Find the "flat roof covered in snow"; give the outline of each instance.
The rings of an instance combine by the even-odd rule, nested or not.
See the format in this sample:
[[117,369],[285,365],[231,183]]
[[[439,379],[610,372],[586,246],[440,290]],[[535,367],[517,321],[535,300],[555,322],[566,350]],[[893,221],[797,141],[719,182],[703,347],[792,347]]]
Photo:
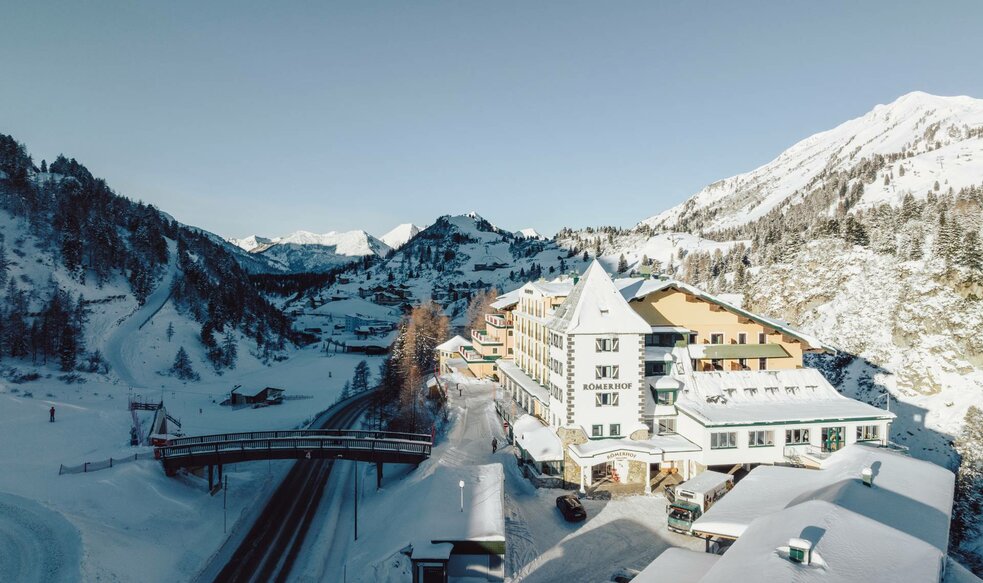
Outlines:
[[513,433],[520,446],[536,460],[540,462],[559,461],[563,459],[563,446],[561,441],[555,433],[538,418],[527,414],[518,418],[513,425]]
[[[701,579],[716,563],[720,559],[719,555],[675,547],[670,547],[661,554],[632,580],[633,583],[698,583]],[[671,573],[671,577],[666,575]]]
[[694,372],[691,380],[679,394],[676,404],[681,411],[708,426],[737,425],[797,421],[801,422],[840,419],[894,419],[894,414],[865,403],[842,396],[815,368],[758,371]]

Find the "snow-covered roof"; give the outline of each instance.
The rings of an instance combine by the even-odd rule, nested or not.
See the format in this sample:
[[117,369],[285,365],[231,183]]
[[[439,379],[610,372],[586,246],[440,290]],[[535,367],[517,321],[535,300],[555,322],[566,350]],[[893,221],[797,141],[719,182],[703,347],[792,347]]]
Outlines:
[[814,336],[795,329],[784,322],[750,312],[720,296],[708,293],[694,286],[677,280],[657,278],[648,279],[638,278],[631,278],[623,280],[617,280],[616,284],[624,295],[629,301],[642,299],[650,294],[672,288],[676,289],[715,304],[729,311],[791,336],[803,342],[813,348],[835,352],[835,348]]
[[733,482],[733,476],[725,473],[712,471],[708,470],[683,483],[679,487],[693,492],[702,493],[706,493],[714,491],[720,486],[728,482]]
[[[613,285],[627,302],[640,300],[653,293],[673,288],[715,304],[729,311],[785,334],[799,340],[812,349],[836,352],[835,348],[816,337],[791,327],[788,323],[750,312],[733,302],[725,299],[726,294],[716,295],[710,294],[692,285],[676,280],[664,278],[619,278],[612,280]],[[521,293],[522,287],[531,286],[544,296],[553,297],[571,296],[575,287],[572,280],[558,278],[551,281],[530,282],[519,288],[502,295],[492,306],[498,310],[515,305]],[[650,332],[665,331],[684,333],[687,329],[675,326],[650,327]],[[600,271],[604,271],[596,259],[585,273],[584,279],[596,263]],[[562,307],[556,310],[558,316]]]
[[459,335],[457,335],[452,338],[437,346],[436,350],[444,352],[457,352],[462,347],[468,347],[473,346],[472,343]]
[[894,414],[862,402],[842,396],[815,368],[774,370],[694,372],[675,404],[686,413],[696,418],[705,425],[717,425],[861,418],[892,419]]
[[499,360],[497,363],[499,371],[513,380],[525,391],[545,405],[549,405],[549,391],[529,376],[510,360]]
[[514,422],[513,431],[520,446],[536,460],[540,462],[559,461],[563,459],[563,446],[561,441],[555,433],[538,418],[528,414],[520,417]]
[[490,305],[493,309],[502,310],[515,306],[518,302],[521,295],[521,288],[516,289],[501,295],[497,297],[496,301],[492,302]]
[[[720,559],[719,555],[670,546],[632,580],[633,583],[665,583],[669,580],[673,583],[697,583],[716,563]],[[667,573],[671,573],[671,578],[667,578]]]
[[[702,578],[701,583],[733,583],[736,576],[754,572],[754,579],[762,581],[829,582],[855,583],[861,581],[939,582],[941,578],[945,552],[903,531],[895,529],[852,510],[822,500],[810,500],[758,519]],[[812,562],[807,566],[788,559],[788,545],[791,538],[805,539],[812,544]]]
[[[921,540],[941,550],[947,549],[954,482],[954,474],[947,469],[930,462],[915,459],[891,450],[859,444],[852,444],[831,455],[819,470],[773,466],[760,466],[751,471],[740,483],[694,523],[694,530],[733,538],[742,536],[756,519],[811,500],[821,500],[860,514]],[[868,467],[874,470],[873,488],[863,485],[860,478],[861,469]]]
[[[882,448],[853,444],[831,455],[818,470],[773,466],[758,466],[693,524],[695,532],[738,539],[709,569],[702,558],[682,555],[664,560],[658,559],[645,569],[667,580],[709,583],[731,583],[754,572],[754,580],[807,582],[912,581],[940,582],[946,555],[955,475],[945,468]],[[812,564],[806,566],[789,560],[787,547],[791,538],[808,540],[812,546]],[[865,467],[874,471],[873,487],[864,486],[859,475]]]
[[650,333],[651,327],[643,318],[630,307],[599,262],[595,259],[561,305],[557,308],[554,316],[549,323],[549,329],[570,334],[630,333],[643,334]]

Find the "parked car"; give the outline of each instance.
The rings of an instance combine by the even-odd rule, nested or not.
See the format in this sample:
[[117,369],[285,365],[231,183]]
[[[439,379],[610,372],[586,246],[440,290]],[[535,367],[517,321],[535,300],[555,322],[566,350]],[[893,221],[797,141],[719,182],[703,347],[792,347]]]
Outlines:
[[576,522],[586,520],[586,511],[577,496],[573,494],[568,494],[557,497],[556,502],[557,507],[568,522]]

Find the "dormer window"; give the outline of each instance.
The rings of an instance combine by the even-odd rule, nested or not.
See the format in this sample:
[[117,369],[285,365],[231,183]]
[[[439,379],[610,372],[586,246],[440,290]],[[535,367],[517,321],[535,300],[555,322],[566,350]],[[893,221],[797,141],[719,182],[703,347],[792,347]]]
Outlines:
[[798,391],[798,387],[794,386],[786,386],[785,389],[786,393],[791,395],[795,395]]
[[777,394],[779,388],[777,387],[765,387],[766,392],[770,394]]
[[744,391],[746,396],[751,397],[755,396],[757,394],[758,390],[757,388],[745,388]]
[[737,388],[726,388],[725,391],[727,395],[733,397],[736,393]]

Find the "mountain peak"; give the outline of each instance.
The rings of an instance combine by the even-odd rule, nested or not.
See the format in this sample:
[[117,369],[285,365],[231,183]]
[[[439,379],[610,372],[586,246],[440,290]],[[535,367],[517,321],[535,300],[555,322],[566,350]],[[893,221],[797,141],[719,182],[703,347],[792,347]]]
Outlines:
[[399,225],[380,237],[380,240],[392,249],[397,249],[406,243],[422,230],[420,227],[412,223],[405,223]]
[[[983,159],[983,140],[978,139],[983,123],[983,100],[965,96],[947,97],[916,91],[901,96],[890,104],[877,106],[862,116],[845,122],[832,129],[812,135],[791,146],[770,162],[752,171],[715,182],[681,204],[641,222],[655,229],[711,232],[749,224],[790,200],[798,200],[833,176],[852,183],[864,179],[862,197],[856,204],[857,208],[867,208],[883,203],[898,204],[906,192],[922,198],[939,183],[955,189],[978,183]],[[866,165],[863,172],[854,172],[862,162]]]

